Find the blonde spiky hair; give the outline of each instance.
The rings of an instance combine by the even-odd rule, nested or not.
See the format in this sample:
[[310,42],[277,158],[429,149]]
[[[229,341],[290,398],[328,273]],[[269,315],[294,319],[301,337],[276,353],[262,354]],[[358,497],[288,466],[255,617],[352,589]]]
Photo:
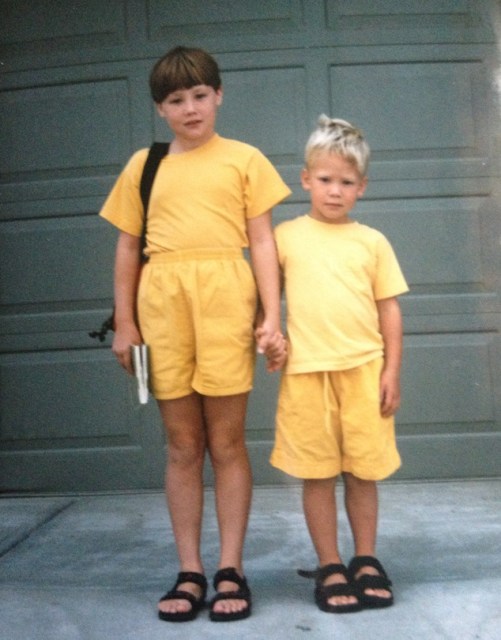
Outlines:
[[323,114],[318,119],[316,128],[308,139],[305,150],[305,163],[307,168],[311,165],[313,157],[318,153],[323,152],[339,154],[355,165],[361,176],[366,176],[370,155],[370,149],[361,130],[344,120],[340,119],[333,119]]

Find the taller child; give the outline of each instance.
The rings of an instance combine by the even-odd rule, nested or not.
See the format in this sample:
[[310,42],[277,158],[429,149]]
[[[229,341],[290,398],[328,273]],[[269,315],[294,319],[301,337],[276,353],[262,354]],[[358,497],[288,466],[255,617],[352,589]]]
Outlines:
[[[262,352],[281,339],[278,265],[271,223],[271,209],[291,192],[262,152],[249,145],[219,136],[215,131],[216,116],[224,96],[217,62],[205,50],[177,46],[157,61],[150,74],[150,89],[158,114],[166,121],[173,135],[168,156],[160,164],[151,195],[147,226],[146,265],[141,269],[139,244],[144,220],[138,185],[148,151],[144,148],[133,155],[119,177],[100,214],[119,229],[114,276],[116,329],[112,349],[121,365],[131,374],[130,346],[143,341],[149,345],[151,385],[165,428],[168,445],[165,490],[181,569],[174,587],[158,603],[159,618],[169,621],[193,620],[205,602],[207,586],[200,550],[203,503],[203,463],[207,451],[214,470],[216,506],[220,541],[219,569],[214,578],[216,594],[211,603],[210,618],[218,622],[245,618],[251,614],[251,596],[243,571],[243,547],[251,501],[252,478],[244,436],[244,427],[248,395],[252,386],[255,350],[253,329],[258,295],[263,317],[258,345]],[[241,249],[249,246],[251,269]]]

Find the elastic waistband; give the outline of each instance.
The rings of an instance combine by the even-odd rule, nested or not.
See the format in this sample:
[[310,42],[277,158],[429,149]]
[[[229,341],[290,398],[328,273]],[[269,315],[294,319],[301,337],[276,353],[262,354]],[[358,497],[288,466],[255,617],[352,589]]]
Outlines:
[[167,252],[155,253],[150,256],[148,262],[151,263],[163,263],[200,260],[230,260],[243,259],[244,255],[242,249],[232,248],[216,248],[214,249],[196,249],[172,251]]

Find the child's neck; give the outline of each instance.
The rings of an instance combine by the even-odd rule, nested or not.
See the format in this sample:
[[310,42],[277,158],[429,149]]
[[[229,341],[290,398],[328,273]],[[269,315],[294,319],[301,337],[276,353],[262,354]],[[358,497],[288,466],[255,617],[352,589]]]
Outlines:
[[310,210],[306,215],[315,220],[322,223],[331,226],[344,226],[352,224],[356,222],[355,220],[349,217],[346,217],[342,219],[334,220],[330,220],[321,216],[317,215],[314,211]]
[[202,139],[194,140],[189,140],[174,138],[171,143],[169,149],[169,154],[179,154],[191,151],[196,149],[206,144],[216,135],[214,131],[208,136]]

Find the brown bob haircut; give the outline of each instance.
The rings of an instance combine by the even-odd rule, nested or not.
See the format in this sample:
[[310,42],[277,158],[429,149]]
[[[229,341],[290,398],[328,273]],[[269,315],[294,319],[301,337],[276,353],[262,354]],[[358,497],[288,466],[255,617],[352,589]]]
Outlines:
[[152,69],[149,80],[151,95],[155,103],[161,103],[170,93],[182,89],[189,89],[195,86],[204,84],[212,87],[217,91],[221,86],[221,80],[218,65],[213,57],[202,49],[179,46],[172,49],[156,62]]

